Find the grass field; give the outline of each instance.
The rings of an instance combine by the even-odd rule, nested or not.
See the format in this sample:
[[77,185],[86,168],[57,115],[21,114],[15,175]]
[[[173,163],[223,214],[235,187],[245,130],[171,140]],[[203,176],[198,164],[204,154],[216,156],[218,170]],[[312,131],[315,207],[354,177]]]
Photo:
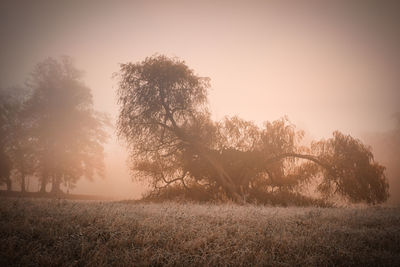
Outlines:
[[13,198],[3,196],[0,200],[0,266],[24,265],[35,266],[61,265],[68,266],[100,266],[109,265],[126,266],[157,265],[200,266],[230,265],[234,266],[265,265],[281,266],[294,265],[316,266],[339,265],[400,266],[400,208],[373,207],[341,208],[301,208],[295,207],[283,208],[226,204],[217,205],[205,204],[179,204],[175,203],[147,204],[112,202]]

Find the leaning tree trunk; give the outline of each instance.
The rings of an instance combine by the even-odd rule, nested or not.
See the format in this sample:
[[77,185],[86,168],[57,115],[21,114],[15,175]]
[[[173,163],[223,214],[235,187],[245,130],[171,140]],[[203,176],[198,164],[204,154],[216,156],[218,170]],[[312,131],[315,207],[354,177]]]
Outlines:
[[214,156],[212,152],[206,149],[200,144],[192,144],[192,146],[196,152],[208,162],[216,171],[218,175],[215,179],[223,188],[230,198],[239,203],[243,203],[243,198],[240,193],[241,192],[238,187],[233,181],[230,176],[226,171],[223,166],[218,159]]
[[210,151],[197,141],[191,139],[177,124],[172,113],[168,104],[164,101],[165,97],[164,91],[160,89],[159,91],[161,99],[161,103],[165,109],[166,115],[165,120],[169,120],[173,126],[166,129],[173,132],[179,139],[185,143],[195,151],[209,163],[218,173],[218,177],[214,177],[217,181],[224,189],[227,194],[235,201],[241,203],[243,202],[243,198],[240,196],[239,191],[237,187],[233,182],[230,176],[219,161]]

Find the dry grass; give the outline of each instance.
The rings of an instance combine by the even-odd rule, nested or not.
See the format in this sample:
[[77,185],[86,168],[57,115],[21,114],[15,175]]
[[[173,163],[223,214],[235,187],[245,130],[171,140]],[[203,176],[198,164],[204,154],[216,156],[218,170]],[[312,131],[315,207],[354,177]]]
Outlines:
[[255,206],[162,203],[164,204],[141,204],[60,200],[0,198],[0,266],[21,265],[65,265],[69,266],[138,265],[212,265],[275,265],[400,265],[400,208],[365,207],[351,208],[283,208]]

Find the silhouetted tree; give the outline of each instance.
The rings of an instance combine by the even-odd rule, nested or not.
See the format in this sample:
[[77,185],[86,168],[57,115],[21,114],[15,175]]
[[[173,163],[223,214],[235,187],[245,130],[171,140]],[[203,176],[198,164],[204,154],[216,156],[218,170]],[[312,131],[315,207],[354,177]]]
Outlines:
[[9,122],[8,115],[10,108],[10,103],[8,103],[8,97],[5,93],[4,89],[1,89],[0,104],[0,184],[6,184],[7,190],[11,190],[11,184],[12,186],[11,177],[11,172],[12,166],[11,161],[7,153],[8,142],[9,136],[8,137],[9,132],[8,128],[9,128],[8,124]]
[[147,58],[139,63],[121,64],[118,96],[121,107],[118,123],[119,135],[125,138],[131,153],[132,169],[138,176],[149,181],[156,190],[178,182],[188,189],[194,185],[208,188],[215,194],[223,193],[230,198],[240,202],[247,196],[255,196],[255,191],[269,193],[275,190],[292,192],[295,188],[310,182],[313,177],[324,176],[318,188],[325,194],[337,193],[354,202],[378,203],[387,200],[388,187],[382,166],[374,162],[372,154],[361,142],[351,137],[335,132],[333,138],[314,143],[311,148],[304,148],[298,145],[304,133],[298,130],[285,119],[265,123],[264,128],[260,128],[253,124],[235,117],[221,122],[213,122],[206,107],[209,79],[198,76],[180,60],[161,55]]
[[32,121],[33,135],[35,142],[35,155],[38,163],[36,169],[41,181],[41,192],[45,192],[47,183],[51,182],[53,194],[60,192],[60,185],[63,183],[70,186],[75,184],[78,179],[83,176],[92,179],[94,172],[103,175],[104,164],[103,159],[103,148],[102,144],[106,141],[107,135],[104,128],[108,123],[106,116],[93,110],[92,96],[90,90],[82,81],[82,72],[76,69],[70,57],[63,57],[60,61],[50,58],[36,65],[30,77],[28,84],[34,93],[28,103],[28,109]]
[[0,185],[5,184],[6,184],[7,190],[10,191],[12,187],[12,183],[11,178],[12,163],[7,152],[7,141],[8,137],[7,135],[6,124],[8,123],[7,112],[7,108],[8,107],[4,106],[3,100],[5,99],[2,99],[2,103],[0,105],[0,161]]
[[10,191],[12,187],[11,174],[12,164],[11,166],[11,161],[7,155],[4,151],[4,148],[2,148],[0,152],[0,185],[5,184],[8,191]]
[[32,174],[34,165],[32,139],[30,136],[30,124],[25,113],[25,104],[29,96],[28,90],[17,87],[6,88],[1,90],[1,101],[0,105],[1,119],[1,162],[2,176],[7,185],[7,190],[11,189],[11,178],[12,170],[19,178],[22,193],[26,190],[25,179],[27,174]]

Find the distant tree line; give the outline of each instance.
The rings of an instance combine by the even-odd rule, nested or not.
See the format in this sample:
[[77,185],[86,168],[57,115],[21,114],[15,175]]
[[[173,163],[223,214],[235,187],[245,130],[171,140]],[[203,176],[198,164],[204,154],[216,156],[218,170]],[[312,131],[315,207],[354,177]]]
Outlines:
[[[119,87],[118,92],[120,108],[118,123],[118,134],[125,139],[130,151],[130,167],[135,178],[147,181],[153,187],[148,197],[155,199],[171,196],[203,199],[208,200],[231,200],[236,202],[293,203],[306,200],[313,201],[324,201],[336,197],[354,203],[364,202],[370,204],[381,203],[387,200],[389,186],[385,176],[384,167],[375,161],[370,148],[357,139],[337,131],[333,133],[333,137],[313,142],[307,147],[300,145],[304,134],[285,118],[271,122],[266,122],[262,128],[250,121],[246,121],[237,117],[227,118],[221,121],[213,121],[207,108],[207,90],[210,86],[209,79],[197,76],[182,60],[161,55],[157,55],[136,63],[121,64],[119,73]],[[305,192],[313,187],[315,194],[311,195]]]
[[103,153],[103,144],[107,138],[105,127],[110,123],[104,114],[96,112],[93,108],[92,96],[89,88],[82,81],[82,72],[76,69],[70,57],[64,57],[60,60],[49,58],[37,64],[27,80],[25,87],[19,87],[1,88],[0,97],[0,184],[5,184],[9,191],[12,187],[12,182],[16,181],[20,184],[22,193],[26,190],[26,176],[35,176],[40,182],[40,192],[46,192],[46,187],[51,184],[51,193],[61,193],[61,184],[68,188],[73,188],[77,181],[84,176],[92,180],[95,174],[102,175],[104,170]]

